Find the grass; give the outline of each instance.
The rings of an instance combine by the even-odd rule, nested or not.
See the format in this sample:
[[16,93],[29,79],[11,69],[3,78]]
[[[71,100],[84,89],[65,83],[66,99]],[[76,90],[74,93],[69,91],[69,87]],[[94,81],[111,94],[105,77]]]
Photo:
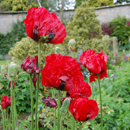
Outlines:
[[[124,55],[123,51],[118,51],[118,56],[123,56]],[[126,50],[128,51],[125,51],[125,55],[130,54],[130,50]]]
[[11,62],[11,60],[0,60],[0,65],[3,65],[8,62]]

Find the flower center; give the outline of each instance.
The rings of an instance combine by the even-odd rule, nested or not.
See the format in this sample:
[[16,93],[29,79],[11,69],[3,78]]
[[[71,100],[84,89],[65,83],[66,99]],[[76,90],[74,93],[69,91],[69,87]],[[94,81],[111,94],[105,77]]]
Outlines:
[[64,90],[65,84],[66,83],[62,81],[60,84],[60,86],[56,89],[63,90]]
[[86,121],[89,120],[89,115],[87,115],[86,120]]
[[31,33],[31,35],[32,39],[38,42],[40,38],[39,39],[38,34],[37,27],[33,29]]
[[54,38],[55,34],[52,30],[49,34],[49,39],[48,37],[49,42]]

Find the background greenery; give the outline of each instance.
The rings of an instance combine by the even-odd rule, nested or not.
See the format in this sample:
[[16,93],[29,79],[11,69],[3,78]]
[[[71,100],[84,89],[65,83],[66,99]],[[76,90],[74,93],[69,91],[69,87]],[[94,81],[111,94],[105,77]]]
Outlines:
[[26,37],[26,31],[25,26],[23,22],[17,21],[17,23],[14,23],[13,27],[11,31],[4,35],[5,34],[0,33],[0,52],[1,54],[5,54],[8,53],[8,52],[13,45],[18,41],[22,39],[24,37]]

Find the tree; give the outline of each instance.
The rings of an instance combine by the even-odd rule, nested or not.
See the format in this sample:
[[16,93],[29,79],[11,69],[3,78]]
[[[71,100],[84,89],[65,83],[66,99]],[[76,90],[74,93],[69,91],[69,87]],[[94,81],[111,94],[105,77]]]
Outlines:
[[[100,41],[97,39],[101,39],[103,35],[102,36],[102,32],[100,24],[96,17],[96,16],[95,12],[93,8],[89,7],[88,2],[82,2],[82,4],[75,9],[75,14],[72,21],[67,23],[66,29],[67,31],[67,36],[64,41],[65,48],[68,48],[68,43],[70,39],[75,39],[76,43],[77,41],[76,48],[77,48],[76,50],[77,52],[81,50],[87,50],[91,48],[92,49],[96,50],[98,52],[102,49],[105,53],[106,51],[108,46],[105,46],[104,42],[100,40]],[[96,41],[96,42],[94,41],[95,39]]]
[[113,5],[113,0],[88,0],[89,4],[89,6],[94,7],[98,7],[110,5]]
[[86,1],[88,0],[75,0],[76,4],[75,3],[75,8],[77,8],[77,6],[80,6],[82,2]]
[[130,3],[130,0],[118,0],[113,4],[119,4],[117,3],[122,4],[123,2]]

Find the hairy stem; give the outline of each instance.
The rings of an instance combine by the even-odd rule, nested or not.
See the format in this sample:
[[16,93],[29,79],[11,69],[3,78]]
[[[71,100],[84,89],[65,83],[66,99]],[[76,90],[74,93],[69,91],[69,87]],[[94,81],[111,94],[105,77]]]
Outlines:
[[101,119],[101,130],[102,130],[103,125],[102,112],[102,101],[101,92],[100,79],[99,74],[98,76],[98,83],[99,87],[100,99],[100,107]]
[[[38,99],[39,89],[40,75],[39,73],[37,81],[36,94],[36,104],[35,117],[35,124],[36,130],[39,130],[38,117],[39,119],[38,114]],[[39,43],[38,54],[38,68],[40,68],[41,56],[41,43]]]
[[34,128],[34,118],[33,115],[34,117],[33,110],[33,92],[32,79],[32,74],[30,74],[30,89],[31,103],[31,130],[35,129]]
[[58,130],[60,130],[60,121],[61,123],[60,118],[60,96],[61,94],[59,89],[58,92]]

